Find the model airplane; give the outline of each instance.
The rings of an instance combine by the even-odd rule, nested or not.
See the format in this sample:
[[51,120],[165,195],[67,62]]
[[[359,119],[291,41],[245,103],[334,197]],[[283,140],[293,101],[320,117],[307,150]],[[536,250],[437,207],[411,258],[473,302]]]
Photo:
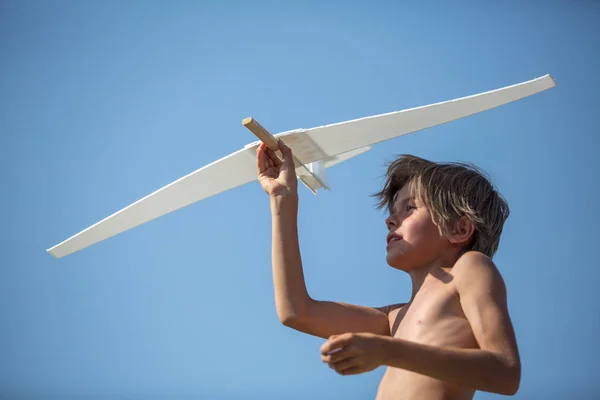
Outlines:
[[242,123],[260,139],[229,155],[199,169],[161,188],[47,250],[53,257],[60,258],[80,250],[142,224],[206,198],[248,183],[257,179],[256,164],[256,149],[262,140],[272,150],[278,150],[278,140],[283,140],[293,151],[298,179],[316,195],[318,189],[329,189],[325,169],[370,150],[371,145],[407,134],[476,114],[532,95],[554,87],[556,82],[549,74],[539,78],[487,92],[439,103],[319,127],[283,132],[273,136],[252,118],[245,119]]

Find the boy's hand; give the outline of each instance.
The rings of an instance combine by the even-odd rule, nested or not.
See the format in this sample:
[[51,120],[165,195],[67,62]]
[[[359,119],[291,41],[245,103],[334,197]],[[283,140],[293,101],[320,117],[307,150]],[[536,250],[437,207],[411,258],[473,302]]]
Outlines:
[[283,141],[279,140],[279,147],[283,156],[283,161],[278,158],[276,154],[263,143],[260,144],[257,149],[257,158],[258,180],[262,187],[269,196],[274,197],[297,194],[297,179],[295,171],[294,162],[291,149],[284,144]]
[[321,348],[321,359],[337,372],[342,375],[346,375],[357,374],[371,371],[384,364],[385,359],[384,344],[385,337],[368,333],[347,333],[345,334],[331,336],[327,342]]

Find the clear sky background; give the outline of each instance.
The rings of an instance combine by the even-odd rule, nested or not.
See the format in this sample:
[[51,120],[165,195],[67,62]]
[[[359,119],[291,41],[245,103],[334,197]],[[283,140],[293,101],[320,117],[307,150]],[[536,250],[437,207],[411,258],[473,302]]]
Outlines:
[[[338,376],[319,360],[321,340],[281,326],[275,312],[271,274],[269,201],[257,182],[217,195],[57,261],[44,250],[155,190],[256,140],[240,123],[251,115],[273,133],[333,123],[457,98],[552,74],[558,87],[529,98],[472,117],[388,141],[328,171],[332,190],[315,196],[300,186],[299,231],[307,284],[312,297],[377,306],[408,300],[411,291],[409,277],[385,264],[385,216],[369,195],[380,188],[385,163],[404,152],[439,161],[469,161],[486,170],[509,201],[512,211],[495,261],[505,278],[523,366],[519,399],[600,397],[597,366],[600,355],[599,266],[596,254],[599,219],[600,1],[493,2],[267,2],[133,1],[1,1],[0,9],[0,399],[373,399],[384,368],[350,378]],[[497,398],[489,393],[477,393],[477,400]]]

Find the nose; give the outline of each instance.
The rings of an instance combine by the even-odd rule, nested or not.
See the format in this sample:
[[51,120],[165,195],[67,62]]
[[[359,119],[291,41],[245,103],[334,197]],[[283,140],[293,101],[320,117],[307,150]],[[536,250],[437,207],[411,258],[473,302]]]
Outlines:
[[393,217],[393,215],[390,215],[390,216],[386,218],[385,222],[388,229],[390,231],[396,228],[397,227],[397,223]]

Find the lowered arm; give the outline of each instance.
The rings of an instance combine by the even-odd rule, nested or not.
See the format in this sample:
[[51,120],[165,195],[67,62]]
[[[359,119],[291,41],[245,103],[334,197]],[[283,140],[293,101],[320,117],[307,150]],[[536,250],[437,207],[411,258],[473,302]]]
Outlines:
[[470,323],[480,349],[458,349],[426,345],[394,338],[383,338],[386,357],[385,364],[394,367],[402,368],[461,386],[483,391],[512,395],[516,393],[520,384],[521,366],[515,336],[507,307],[506,290],[503,280],[491,259],[480,253],[471,252],[462,256],[453,269],[464,314]]

